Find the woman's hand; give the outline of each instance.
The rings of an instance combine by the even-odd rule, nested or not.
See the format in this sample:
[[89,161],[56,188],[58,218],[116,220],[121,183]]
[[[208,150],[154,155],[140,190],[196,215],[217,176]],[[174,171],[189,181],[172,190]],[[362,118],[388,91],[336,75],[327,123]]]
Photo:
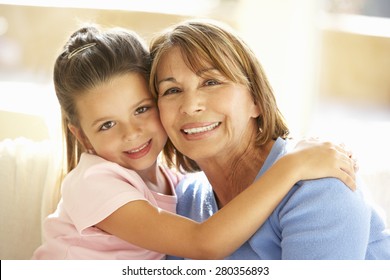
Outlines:
[[300,180],[321,178],[326,177],[334,177],[339,179],[342,181],[352,190],[356,190],[356,179],[355,174],[358,170],[357,162],[352,153],[343,143],[338,145],[328,141],[321,141],[317,138],[307,138],[298,142],[295,147],[288,155],[294,157],[294,161],[301,167],[301,171],[298,176],[300,176]]

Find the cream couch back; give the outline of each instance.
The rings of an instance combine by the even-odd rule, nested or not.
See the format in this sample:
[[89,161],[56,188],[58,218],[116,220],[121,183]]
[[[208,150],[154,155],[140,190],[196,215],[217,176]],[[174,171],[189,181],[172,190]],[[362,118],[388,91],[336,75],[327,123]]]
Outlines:
[[59,144],[60,126],[59,109],[52,93],[52,86],[24,83],[0,82],[0,127],[0,176],[0,259],[30,259],[33,252],[41,243],[41,219],[54,211],[59,197],[59,189],[57,183],[61,169],[62,158]]
[[7,139],[0,142],[0,204],[1,206],[0,217],[1,228],[0,233],[0,259],[30,259],[33,251],[41,244],[41,226],[42,218],[53,211],[58,198],[58,188],[55,188],[60,168],[59,164],[60,162],[57,157],[52,144],[48,140],[40,141],[35,141],[24,138],[18,138],[13,140]]

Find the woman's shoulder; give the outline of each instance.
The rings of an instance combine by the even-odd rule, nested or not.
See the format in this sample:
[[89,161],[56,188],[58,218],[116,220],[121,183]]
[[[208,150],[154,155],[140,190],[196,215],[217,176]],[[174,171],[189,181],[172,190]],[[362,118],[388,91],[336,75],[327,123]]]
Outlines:
[[[316,211],[350,211],[354,211],[358,214],[369,213],[369,206],[365,196],[361,190],[364,186],[360,185],[356,191],[351,191],[340,179],[328,177],[314,180],[304,180],[297,182],[279,205],[278,210],[298,208],[312,209]],[[269,165],[272,165],[276,160],[278,158],[283,155],[294,146],[294,141],[289,139],[285,140],[279,138],[273,148],[274,156],[269,158],[270,160]]]
[[180,180],[177,186],[176,191],[178,197],[181,196],[185,195],[198,196],[203,194],[204,195],[208,193],[212,193],[212,189],[210,184],[207,178],[203,172],[198,172],[194,173],[188,173],[183,175]]
[[213,191],[209,182],[207,178],[203,172],[188,174],[181,180],[176,189],[177,198],[178,200],[177,209],[177,213],[184,216],[188,217],[198,222],[203,221],[210,217],[214,213],[218,210]]
[[356,191],[352,191],[342,182],[338,179],[334,178],[322,178],[322,179],[299,181],[292,189],[279,206],[278,212],[283,216],[286,212],[292,214],[299,216],[311,216],[315,219],[330,220],[338,218],[345,219],[348,221],[364,224],[365,220],[369,226],[371,212],[371,208],[359,186]]

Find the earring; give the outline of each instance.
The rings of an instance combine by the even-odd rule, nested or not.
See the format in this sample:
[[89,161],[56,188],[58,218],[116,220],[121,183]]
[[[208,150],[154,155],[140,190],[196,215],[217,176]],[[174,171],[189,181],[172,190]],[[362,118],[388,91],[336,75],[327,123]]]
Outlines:
[[258,129],[260,134],[264,133],[263,132],[263,130],[260,126]]

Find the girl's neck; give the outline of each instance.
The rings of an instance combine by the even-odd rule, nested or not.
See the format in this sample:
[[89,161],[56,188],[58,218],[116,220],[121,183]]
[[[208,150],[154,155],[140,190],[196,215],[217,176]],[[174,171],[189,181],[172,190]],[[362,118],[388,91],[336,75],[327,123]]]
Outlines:
[[143,170],[137,172],[139,175],[143,180],[149,189],[155,192],[156,192],[167,195],[172,195],[172,191],[168,180],[158,164],[156,163],[151,167],[147,169]]
[[253,183],[259,171],[263,165],[273,145],[274,141],[271,141],[261,147],[251,147],[239,154],[235,154],[228,159],[224,159],[223,161],[218,161],[198,163],[201,168],[204,172],[213,188],[217,201],[219,207],[221,208],[229,202],[249,186]]

